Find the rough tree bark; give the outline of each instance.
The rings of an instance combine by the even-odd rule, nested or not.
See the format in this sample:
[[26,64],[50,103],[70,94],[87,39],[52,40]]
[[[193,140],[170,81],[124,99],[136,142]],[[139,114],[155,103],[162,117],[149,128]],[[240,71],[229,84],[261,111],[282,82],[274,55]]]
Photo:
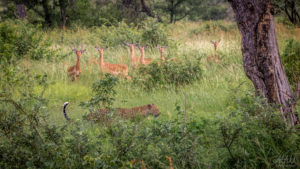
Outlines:
[[65,30],[66,24],[68,17],[66,13],[66,9],[68,5],[68,1],[64,0],[59,0],[59,4],[61,17],[61,29],[64,30]]
[[[297,25],[298,22],[300,22],[300,17],[297,11],[296,6],[296,0],[292,0],[292,1],[285,0],[285,3],[284,10],[290,21],[295,25]],[[290,13],[289,11],[290,8]]]
[[143,12],[145,12],[148,16],[153,18],[157,18],[158,22],[161,22],[161,18],[157,15],[156,17],[155,14],[153,14],[152,10],[146,5],[145,0],[141,0],[142,13]]
[[292,125],[297,123],[298,119],[294,113],[294,105],[290,103],[292,94],[287,77],[283,69],[280,57],[275,31],[275,27],[273,17],[271,13],[272,7],[271,9],[270,0],[231,0],[230,2],[236,16],[238,27],[242,35],[242,48],[244,67],[247,76],[253,83],[257,93],[257,95],[262,95],[270,103],[281,104],[280,110],[286,122]]
[[128,17],[130,18],[134,18],[138,17],[139,9],[139,5],[138,5],[136,0],[122,0],[122,7],[121,7],[123,15]]
[[187,16],[187,13],[185,13],[183,17],[176,18],[176,15],[179,14],[177,10],[180,5],[187,1],[187,0],[169,0],[167,1],[168,3],[167,11],[168,9],[170,16],[170,23],[175,23],[175,22],[180,20]]
[[51,14],[51,10],[49,6],[49,0],[43,0],[42,3],[43,10],[44,12],[44,16],[45,22],[47,26],[52,26]]
[[16,2],[17,12],[16,15],[15,13],[16,17],[22,19],[20,20],[24,20],[25,19],[27,15],[26,13],[26,9],[24,3],[24,1],[22,0],[18,0]]

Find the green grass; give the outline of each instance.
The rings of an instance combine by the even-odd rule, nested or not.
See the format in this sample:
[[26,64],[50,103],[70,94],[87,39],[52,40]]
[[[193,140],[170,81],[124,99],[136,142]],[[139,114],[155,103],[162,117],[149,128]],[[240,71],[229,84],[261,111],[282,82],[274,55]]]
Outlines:
[[[8,110],[2,117],[2,131],[9,134],[1,136],[2,145],[0,151],[6,159],[1,161],[0,165],[45,166],[57,168],[133,168],[129,162],[135,159],[142,160],[153,168],[170,168],[166,155],[171,157],[175,168],[276,168],[278,162],[282,162],[282,157],[298,158],[297,146],[299,141],[298,132],[292,128],[288,128],[282,119],[279,113],[274,111],[272,107],[266,106],[260,98],[253,98],[254,92],[252,82],[245,76],[242,60],[240,35],[233,22],[218,21],[216,22],[182,22],[168,26],[170,37],[175,45],[168,48],[165,53],[167,57],[193,60],[193,57],[201,57],[202,78],[190,84],[177,88],[173,86],[147,91],[137,83],[123,79],[116,85],[116,95],[113,107],[133,107],[151,103],[156,104],[160,109],[162,114],[158,118],[150,117],[143,119],[126,120],[118,116],[112,116],[112,121],[96,124],[81,120],[84,115],[88,113],[88,109],[79,106],[81,102],[88,102],[93,95],[92,84],[100,80],[103,76],[99,71],[97,65],[88,66],[89,57],[98,58],[98,53],[94,46],[104,46],[99,36],[100,28],[67,30],[62,41],[62,31],[55,30],[40,31],[40,36],[44,36],[51,41],[52,49],[59,49],[57,58],[52,58],[52,61],[44,60],[35,61],[23,59],[17,65],[24,69],[28,69],[34,74],[48,74],[49,86],[45,93],[45,100],[50,100],[47,106],[32,98],[31,87],[37,87],[32,90],[38,94],[43,88],[39,85],[30,85],[35,79],[21,79],[13,85],[2,83],[6,90],[11,85],[18,95],[14,96],[23,105],[28,114],[18,111],[2,102],[3,111]],[[67,75],[67,68],[75,64],[77,56],[71,52],[74,44],[83,45],[87,51],[81,56],[81,65],[82,73],[79,81],[72,82]],[[129,49],[121,46],[109,47],[104,53],[104,61],[112,63],[124,63],[129,65]],[[290,30],[280,24],[276,24],[277,30],[279,47],[282,52],[288,39],[300,40],[300,29]],[[222,39],[218,49],[220,63],[207,63],[207,57],[214,54],[213,46],[209,41]],[[206,24],[222,25],[233,28],[228,31],[217,28],[213,31],[202,31]],[[145,55],[154,59],[159,59],[159,51],[155,48],[148,48]],[[68,114],[72,120],[67,122],[62,113],[62,104],[67,101],[71,104],[68,107]],[[38,114],[31,113],[34,107],[42,105]],[[231,149],[233,157],[223,145],[232,143]],[[50,115],[46,122],[40,115],[44,112]],[[130,75],[135,75],[135,70],[130,68]],[[29,92],[17,92],[28,88]],[[135,56],[140,56],[137,48]],[[97,95],[104,90],[96,90]],[[44,160],[39,164],[40,159]]]
[[[175,57],[171,54],[175,52],[177,57],[182,58],[183,54],[191,52],[195,52],[200,55],[204,56],[201,61],[201,66],[204,71],[202,79],[192,84],[180,88],[176,90],[172,87],[165,89],[158,89],[150,92],[144,91],[141,87],[135,86],[132,83],[122,79],[116,89],[117,91],[116,101],[113,107],[132,107],[152,103],[158,105],[162,112],[160,119],[164,120],[174,116],[176,105],[184,106],[186,101],[186,106],[188,113],[198,116],[215,118],[217,116],[223,116],[230,104],[232,97],[238,91],[242,91],[253,90],[252,84],[245,75],[243,71],[240,36],[237,28],[228,32],[216,29],[213,33],[193,34],[194,29],[201,28],[201,23],[181,22],[175,25],[170,25],[168,29],[171,30],[172,39],[176,41],[180,44],[178,50],[173,52],[171,48],[166,50],[166,56]],[[69,101],[70,105],[68,109],[71,118],[76,118],[80,119],[87,111],[79,107],[80,102],[87,101],[92,95],[91,87],[93,82],[102,79],[96,64],[88,67],[87,62],[89,57],[98,58],[98,53],[94,46],[99,45],[97,34],[87,29],[70,30],[64,33],[64,42],[60,41],[63,33],[59,30],[55,30],[43,32],[43,35],[52,40],[54,49],[59,49],[61,54],[65,55],[68,54],[66,58],[61,59],[57,62],[42,61],[36,62],[21,61],[23,65],[38,73],[46,73],[53,84],[51,84],[45,95],[50,99],[49,105],[50,119],[55,123],[64,123],[61,109],[64,102]],[[75,64],[76,58],[75,53],[70,53],[74,44],[82,44],[87,51],[83,55],[81,61],[82,74],[80,80],[75,82],[71,82],[67,75],[66,71],[67,67]],[[112,63],[124,63],[129,65],[129,49],[121,46],[115,48],[110,47],[104,53],[104,61]],[[292,32],[288,30],[282,25],[277,25],[278,40],[281,51],[285,45],[287,39],[292,38],[298,40],[300,32],[297,28]],[[213,55],[213,46],[209,41],[221,39],[221,42],[218,48],[218,52],[221,59],[220,63],[207,63],[205,56]],[[145,56],[150,58],[159,59],[159,51],[155,48],[146,50]],[[134,55],[139,56],[139,52],[137,48]],[[239,92],[239,94],[245,94],[245,92]],[[131,68],[130,73],[134,72]]]

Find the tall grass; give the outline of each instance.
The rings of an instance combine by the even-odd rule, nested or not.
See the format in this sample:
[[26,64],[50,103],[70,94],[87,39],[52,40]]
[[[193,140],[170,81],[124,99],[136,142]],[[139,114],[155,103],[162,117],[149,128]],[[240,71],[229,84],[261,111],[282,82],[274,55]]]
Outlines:
[[[162,112],[162,118],[173,114],[177,104],[182,106],[187,101],[188,111],[200,116],[211,117],[222,114],[230,98],[234,93],[236,88],[240,86],[246,89],[253,89],[251,83],[247,78],[243,70],[241,49],[240,48],[240,36],[236,27],[230,27],[231,31],[226,31],[217,28],[214,32],[200,32],[194,35],[193,30],[202,29],[204,25],[214,24],[217,25],[234,25],[234,23],[224,23],[219,21],[216,23],[211,21],[198,23],[186,22],[180,22],[174,25],[169,25],[167,29],[170,30],[171,38],[178,44],[178,48],[168,48],[166,51],[166,57],[177,57],[182,60],[185,54],[191,53],[204,56],[201,61],[201,68],[204,70],[202,79],[189,86],[181,87],[178,91],[172,87],[165,89],[158,89],[151,92],[144,91],[143,88],[133,85],[129,82],[121,79],[121,83],[117,86],[117,94],[115,107],[132,107],[149,103],[154,103],[160,107]],[[91,87],[92,83],[100,79],[101,75],[97,65],[87,66],[88,58],[93,56],[97,59],[100,56],[94,46],[104,46],[100,36],[98,36],[100,29],[96,31],[88,29],[79,28],[63,32],[57,29],[41,33],[53,42],[52,48],[58,49],[64,58],[55,58],[55,62],[46,61],[30,62],[30,68],[36,72],[45,72],[54,84],[49,87],[46,94],[50,99],[51,115],[50,117],[52,121],[60,123],[65,122],[61,113],[61,105],[66,101],[70,101],[70,116],[74,118],[80,118],[86,111],[82,109],[78,106],[80,102],[89,100],[91,93]],[[67,78],[66,68],[76,63],[76,55],[70,51],[74,44],[83,45],[86,50],[81,59],[82,74],[80,81],[72,82]],[[104,61],[112,63],[124,63],[129,65],[129,49],[121,44],[113,47],[108,46],[108,48],[104,53]],[[279,45],[281,50],[286,43],[285,40],[291,38],[299,40],[300,30],[296,28],[292,33],[282,25],[276,25],[278,35]],[[218,48],[218,53],[221,59],[220,63],[207,63],[205,58],[214,53],[213,46],[209,41],[221,39],[221,42]],[[146,56],[155,59],[159,59],[159,51],[155,48],[148,48],[145,52]],[[135,56],[141,55],[136,47]],[[130,74],[134,73],[134,69],[130,69]]]
[[[123,46],[116,34],[125,28],[115,28],[114,33],[106,34],[107,28],[78,28],[64,32],[57,29],[38,32],[40,36],[44,36],[52,43],[51,48],[57,50],[57,54],[53,58],[36,61],[21,58],[18,70],[27,69],[34,74],[46,74],[49,82],[44,84],[48,87],[44,94],[49,103],[45,106],[42,98],[34,112],[41,110],[49,115],[47,120],[38,120],[33,117],[31,104],[35,104],[31,97],[31,90],[25,91],[19,90],[15,93],[25,93],[27,97],[20,99],[21,103],[29,104],[21,114],[23,119],[18,118],[22,125],[18,126],[14,122],[14,116],[19,115],[12,105],[1,104],[4,114],[1,118],[4,131],[9,131],[7,135],[1,135],[0,157],[5,157],[0,166],[12,167],[18,165],[34,168],[134,168],[130,162],[136,160],[144,161],[145,165],[154,168],[169,168],[169,162],[166,156],[171,157],[174,168],[280,168],[291,165],[291,168],[299,166],[298,161],[284,161],[285,156],[291,159],[299,157],[297,153],[297,143],[299,143],[299,134],[295,130],[286,128],[278,113],[270,107],[262,104],[262,100],[256,100],[253,96],[254,91],[251,81],[246,77],[243,67],[239,33],[234,23],[222,21],[196,23],[184,22],[166,26],[169,36],[165,57],[181,60],[188,59],[192,60],[201,56],[200,65],[202,71],[201,78],[189,84],[180,86],[167,85],[162,88],[157,87],[152,90],[146,90],[132,81],[120,78],[119,83],[115,86],[116,94],[112,107],[133,107],[153,103],[161,109],[161,115],[157,118],[149,117],[143,120],[131,121],[116,117],[112,123],[105,123],[95,124],[80,119],[90,111],[80,106],[80,102],[88,102],[94,95],[91,85],[103,78],[97,65],[88,66],[88,57],[98,58],[98,53],[94,46],[105,46],[112,43],[104,53],[104,61],[112,63],[124,63],[129,65],[129,49]],[[66,69],[76,63],[76,56],[72,51],[74,43],[80,48],[82,44],[87,51],[81,56],[81,67],[82,71],[80,80],[73,82],[68,78]],[[286,44],[288,39],[300,40],[300,29],[289,30],[279,23],[277,29],[279,46],[281,51]],[[222,39],[217,51],[221,62],[207,62],[206,58],[214,54],[213,46],[209,41]],[[159,61],[159,49],[149,47],[146,51],[146,56]],[[31,79],[23,80],[30,89],[34,88],[34,93],[39,93],[42,89],[37,81],[31,84]],[[62,113],[62,104],[68,100],[69,104],[67,111],[72,121],[67,122]],[[100,35],[110,36],[107,41],[112,42],[107,44]],[[11,88],[22,89],[22,81],[18,81],[17,86]],[[136,69],[130,68],[129,74],[135,76]],[[137,48],[135,56],[140,56]],[[11,130],[5,126],[14,126]],[[210,29],[213,24],[216,29]],[[0,82],[7,88],[6,83]]]

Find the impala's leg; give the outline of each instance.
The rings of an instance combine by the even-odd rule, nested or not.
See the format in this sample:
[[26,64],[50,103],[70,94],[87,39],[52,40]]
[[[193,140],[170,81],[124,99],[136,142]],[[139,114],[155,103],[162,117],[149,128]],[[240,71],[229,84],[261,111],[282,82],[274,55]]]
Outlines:
[[216,54],[215,59],[216,63],[218,63],[220,61],[219,58],[218,54]]

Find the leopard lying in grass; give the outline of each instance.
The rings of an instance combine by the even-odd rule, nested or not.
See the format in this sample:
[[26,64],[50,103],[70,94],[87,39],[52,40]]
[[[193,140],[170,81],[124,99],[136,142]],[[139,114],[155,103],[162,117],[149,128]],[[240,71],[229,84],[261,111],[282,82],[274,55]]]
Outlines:
[[[138,117],[145,117],[149,115],[153,115],[154,117],[158,117],[160,114],[161,113],[159,109],[156,105],[152,104],[148,104],[142,106],[130,108],[126,108],[108,109],[100,109],[97,111],[89,114],[84,118],[88,121],[107,121],[111,118],[109,117],[114,115],[114,112],[116,115],[121,117],[125,119],[132,119]],[[70,120],[66,112],[66,108],[69,103],[67,101],[63,106],[63,113],[66,120]]]

